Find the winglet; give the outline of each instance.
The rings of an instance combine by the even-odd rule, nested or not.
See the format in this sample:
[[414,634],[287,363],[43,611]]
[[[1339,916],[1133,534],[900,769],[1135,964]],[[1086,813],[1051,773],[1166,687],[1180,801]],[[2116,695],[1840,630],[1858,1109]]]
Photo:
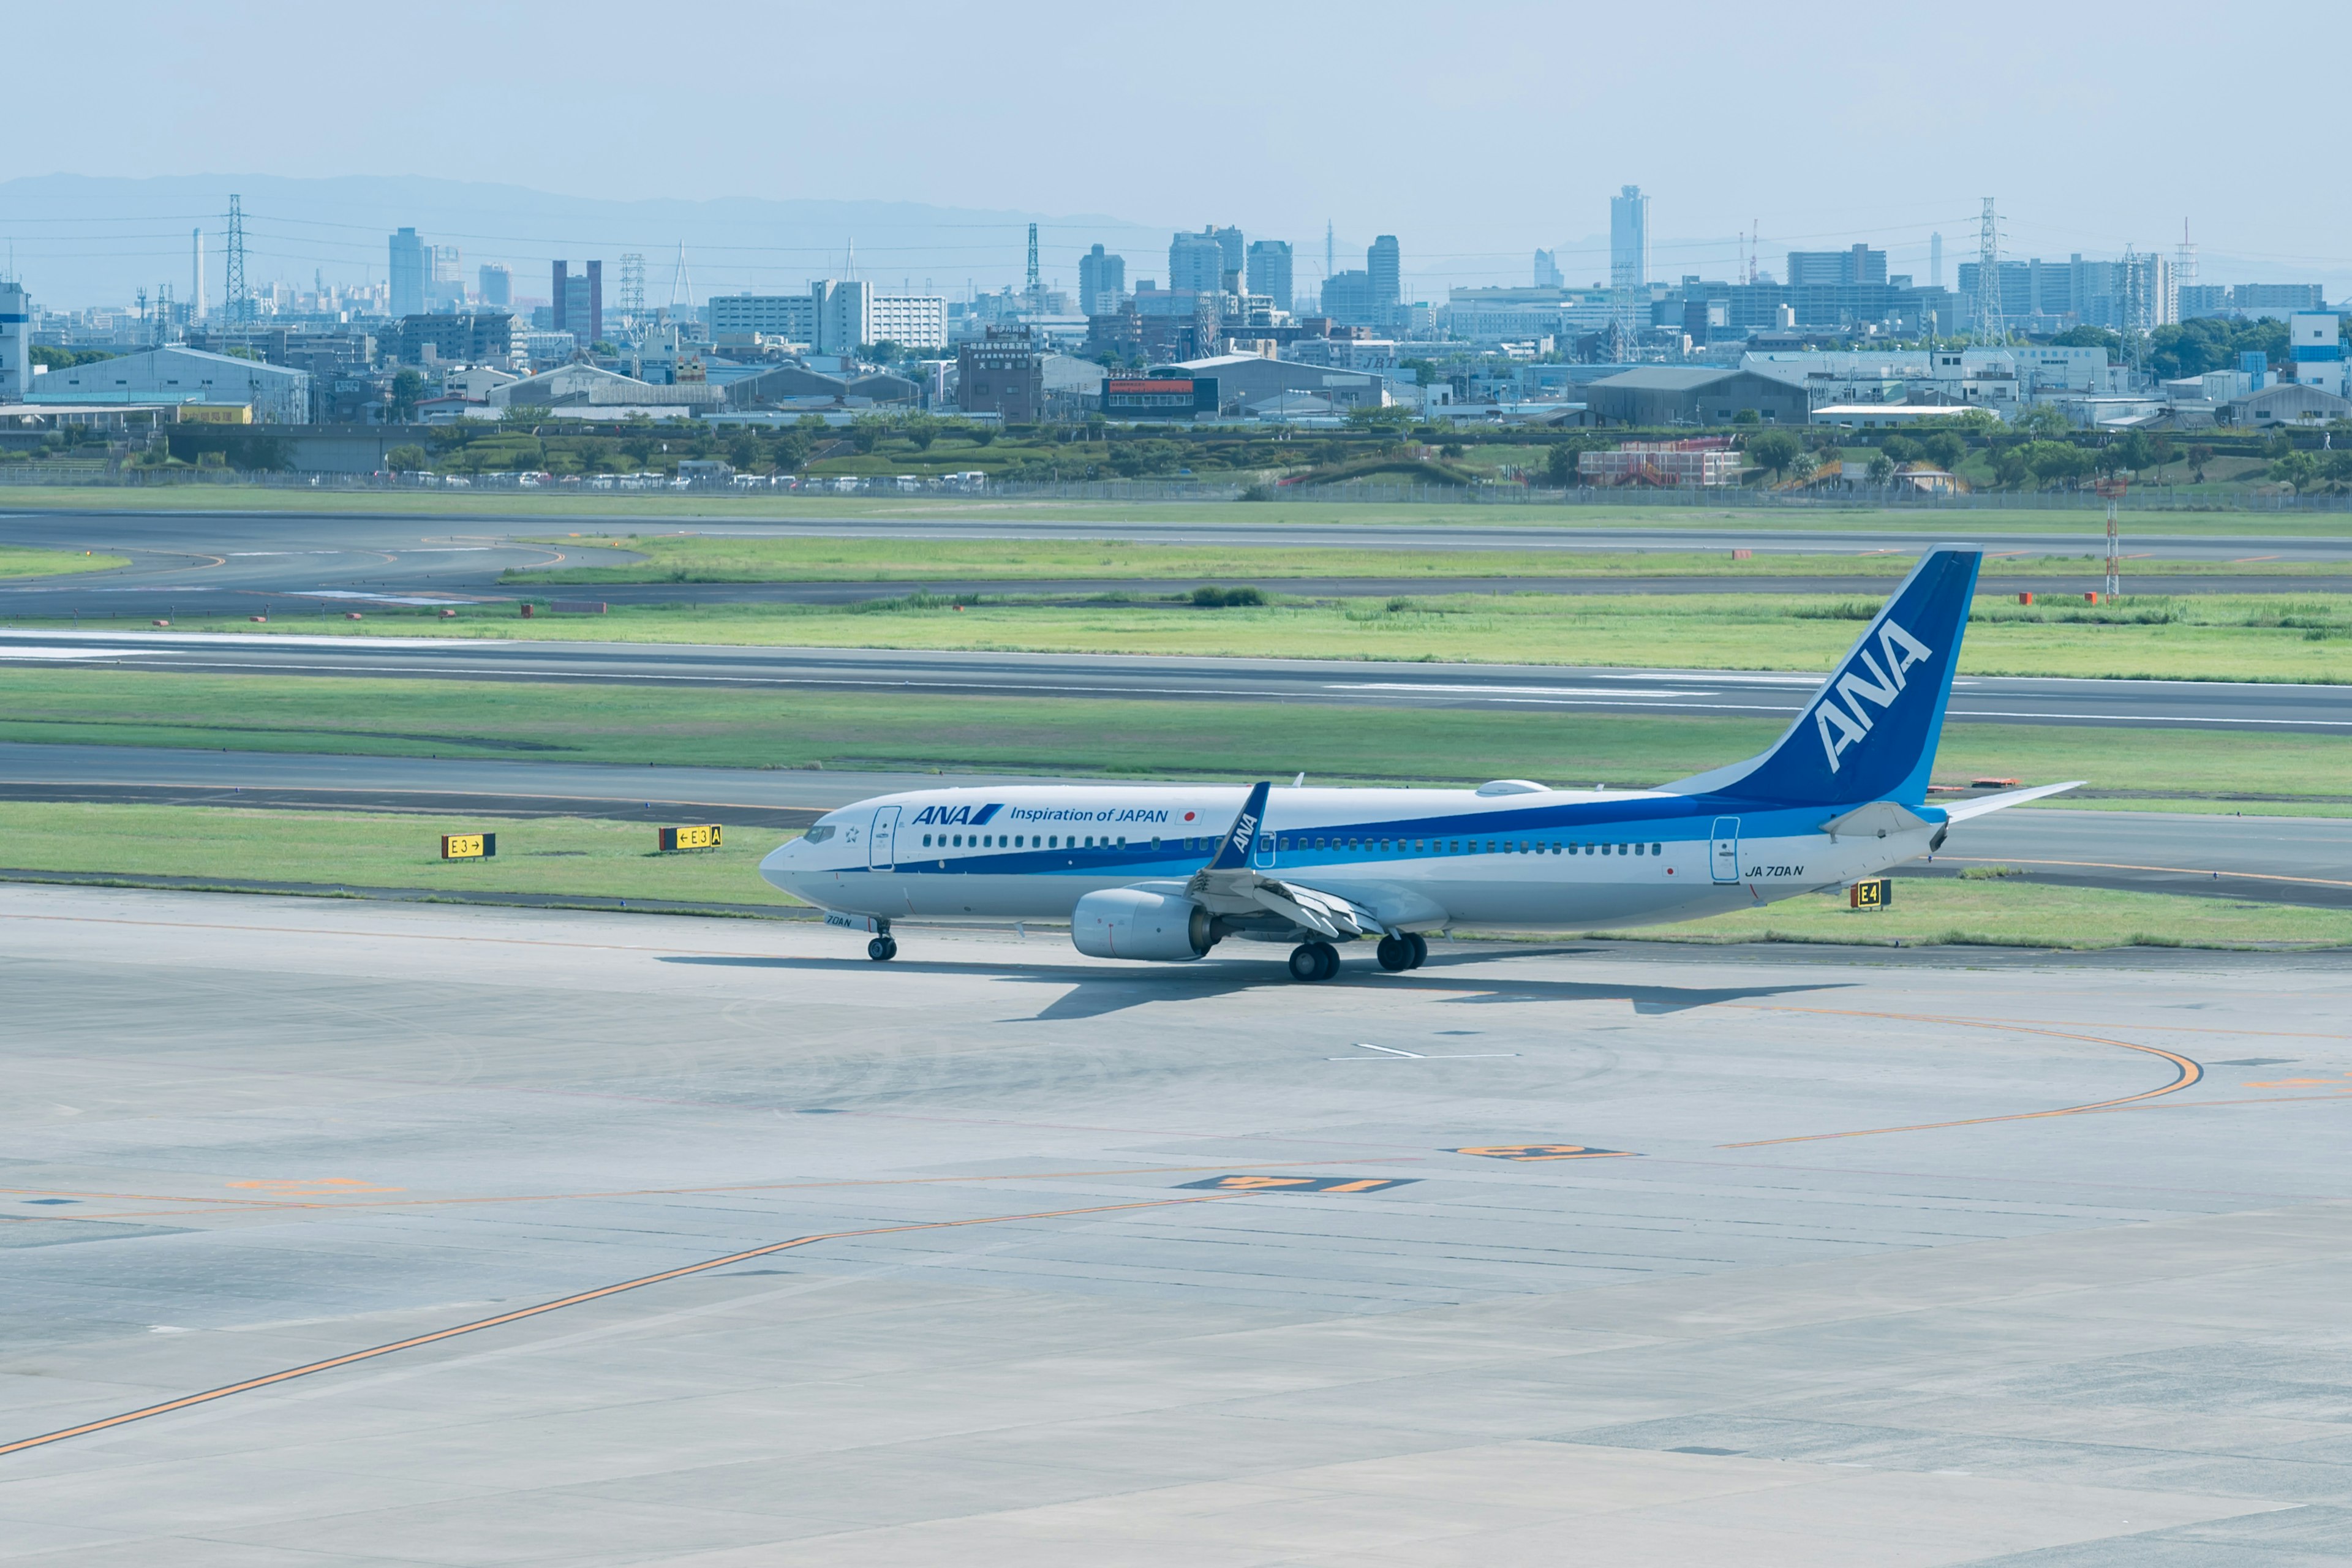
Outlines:
[[1261,781],[1253,786],[1235,819],[1213,857],[1202,869],[1209,870],[1241,869],[1248,865],[1254,840],[1264,822],[1271,784],[1270,781]]

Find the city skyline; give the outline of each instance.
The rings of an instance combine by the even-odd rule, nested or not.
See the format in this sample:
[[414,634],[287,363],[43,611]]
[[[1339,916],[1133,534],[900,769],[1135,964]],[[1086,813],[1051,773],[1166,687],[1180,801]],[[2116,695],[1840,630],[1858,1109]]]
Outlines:
[[[1785,37],[1677,57],[1674,113],[1664,116],[1643,73],[1582,68],[1593,58],[1638,58],[1649,44],[1643,17],[1504,4],[1465,19],[1375,3],[1341,33],[1307,16],[1248,18],[1263,49],[1366,80],[1397,79],[1433,107],[1503,136],[1335,138],[1302,98],[1216,73],[1189,90],[1198,125],[1250,127],[1241,156],[1221,132],[1143,138],[1064,136],[1053,93],[920,95],[904,112],[788,115],[789,154],[775,156],[777,95],[763,83],[707,87],[689,69],[632,82],[628,112],[596,116],[594,82],[647,26],[637,10],[583,0],[553,29],[537,6],[491,14],[426,0],[404,13],[401,37],[462,34],[469,47],[433,55],[433,98],[462,112],[409,116],[356,111],[336,76],[297,69],[302,58],[394,47],[376,19],[248,0],[222,16],[158,13],[108,75],[106,115],[83,112],[92,89],[72,72],[46,72],[21,84],[8,146],[0,150],[0,237],[17,241],[19,272],[52,246],[9,182],[66,170],[125,179],[197,174],[215,184],[437,171],[578,202],[882,202],[1046,225],[1047,268],[1074,289],[1077,257],[1098,239],[1141,271],[1135,244],[1112,232],[1053,232],[1084,214],[1160,237],[1214,225],[1294,244],[1300,284],[1320,279],[1315,229],[1329,219],[1349,252],[1386,232],[1401,238],[1409,296],[1461,284],[1524,281],[1535,249],[1551,250],[1570,286],[1607,279],[1607,201],[1628,184],[1652,197],[1654,277],[1734,275],[1759,225],[1764,254],[1864,243],[1888,250],[1893,269],[1925,276],[1931,233],[1957,257],[1974,252],[1973,214],[1987,193],[2000,199],[2010,256],[2170,250],[2186,216],[2210,261],[2255,277],[2352,277],[2352,219],[2316,201],[2293,165],[2240,156],[2226,137],[2158,138],[2168,112],[2220,102],[2213,51],[2179,47],[2211,13],[2156,4],[2127,31],[2087,16],[1996,4],[1969,29],[1820,9],[1835,47],[1818,50],[1799,16]],[[1101,83],[1104,62],[1155,58],[1150,19],[1034,5],[1018,27],[976,31],[954,10],[917,3],[905,13],[911,36],[940,39],[951,79],[1016,67],[1045,82]],[[816,9],[704,5],[662,25],[652,47],[690,63],[723,42],[729,56],[846,58],[865,30],[856,18]],[[1021,235],[970,233],[996,249],[983,266],[961,245],[886,262],[886,236],[872,230],[857,238],[875,275],[1001,283],[1019,276]],[[1727,173],[1725,149],[1755,146],[1749,123],[1775,80],[1801,73],[1825,110],[1791,129],[1782,156],[1746,157]],[[2323,6],[2290,6],[2273,35],[2322,58],[2352,38],[2352,18]],[[2325,145],[2317,102],[2285,94],[2258,110],[2273,146]],[[270,115],[303,134],[240,138],[229,169],[218,137],[189,134],[230,114],[249,120],[257,79]],[[26,58],[66,58],[87,45],[63,13],[17,19]],[[1934,104],[1988,80],[2034,113],[1977,115],[1959,128]],[[1749,13],[1702,4],[1677,15],[1677,29],[1722,44],[1747,40]],[[692,110],[694,158],[642,133],[646,113]],[[433,233],[434,214],[387,210],[295,216]],[[467,255],[535,272],[544,255],[521,246],[511,255],[460,240]],[[667,249],[686,236],[648,231],[607,248]],[[2221,56],[2256,68],[2275,46],[2223,44]],[[82,229],[79,254],[123,239]],[[550,237],[578,255],[602,236]]]

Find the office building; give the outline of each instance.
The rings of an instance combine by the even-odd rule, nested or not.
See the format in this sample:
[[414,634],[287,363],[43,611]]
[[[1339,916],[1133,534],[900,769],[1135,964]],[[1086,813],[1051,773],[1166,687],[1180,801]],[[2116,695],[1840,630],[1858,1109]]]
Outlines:
[[1099,242],[1079,259],[1079,310],[1089,317],[1116,314],[1126,291],[1125,263],[1122,256],[1108,253]]
[[[2000,261],[1995,281],[2005,327],[2037,333],[2060,331],[2078,324],[2114,330],[2145,331],[2171,321],[2179,305],[2179,291],[2170,286],[2170,261],[2156,255],[2134,255],[2116,261],[2085,260],[2078,252],[2064,262],[2046,262],[2040,258]],[[1958,296],[1970,318],[1959,326],[1973,326],[1982,263],[1964,261],[1958,266]]]
[[434,311],[404,317],[387,339],[387,347],[401,364],[433,363],[505,366],[514,351],[513,317],[505,311],[466,312]]
[[1205,229],[1200,233],[1180,233],[1172,237],[1169,252],[1169,289],[1213,294],[1223,290],[1226,250],[1217,230]]
[[1793,251],[1787,254],[1787,283],[1793,288],[1846,284],[1885,284],[1888,281],[1886,253],[1859,243],[1847,249],[1832,251]]
[[714,296],[708,305],[712,338],[722,344],[757,335],[780,338],[819,353],[854,355],[863,347],[886,342],[914,350],[941,350],[947,345],[947,301],[942,295],[882,294],[862,280],[820,279],[803,294]]
[[1538,248],[1534,254],[1532,284],[1536,287],[1558,289],[1564,287],[1564,279],[1557,264],[1554,252]]
[[1393,235],[1383,235],[1376,237],[1367,253],[1367,268],[1373,305],[1381,325],[1393,321],[1398,306],[1402,303],[1401,247]]
[[557,259],[551,262],[551,310],[550,331],[567,331],[593,345],[603,339],[602,260],[587,260],[585,275],[571,274],[566,259]]
[[1248,294],[1270,298],[1275,310],[1287,313],[1293,310],[1293,249],[1289,242],[1261,240],[1249,244],[1246,253],[1246,283]]
[[506,309],[512,304],[511,278],[509,269],[505,264],[483,264],[478,269],[478,292],[480,303]]
[[427,247],[427,274],[425,287],[426,310],[461,310],[467,301],[462,276],[462,258],[459,247],[435,245]]
[[2340,335],[2339,317],[2334,312],[2295,311],[2288,317],[2291,378],[2298,384],[2318,387],[2339,398],[2347,395],[2346,361]]
[[1006,424],[1034,424],[1043,415],[1045,397],[1042,347],[1026,326],[1012,328],[990,327],[983,338],[964,340],[958,350],[959,405],[967,413],[994,413]]
[[428,272],[426,248],[414,227],[403,227],[389,238],[390,313],[396,318],[421,312],[425,309],[425,287]]
[[1611,200],[1611,287],[1619,289],[1636,288],[1647,283],[1651,258],[1649,199],[1636,185],[1623,185],[1619,195]]

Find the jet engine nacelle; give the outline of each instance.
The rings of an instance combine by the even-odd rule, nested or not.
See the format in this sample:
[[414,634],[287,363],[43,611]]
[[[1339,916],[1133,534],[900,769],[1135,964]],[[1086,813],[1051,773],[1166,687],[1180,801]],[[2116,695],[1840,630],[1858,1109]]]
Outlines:
[[1190,961],[1204,955],[1213,944],[1212,917],[1206,910],[1184,898],[1131,889],[1113,889],[1090,893],[1078,900],[1072,915],[1072,939],[1077,950],[1091,956],[1143,961]]

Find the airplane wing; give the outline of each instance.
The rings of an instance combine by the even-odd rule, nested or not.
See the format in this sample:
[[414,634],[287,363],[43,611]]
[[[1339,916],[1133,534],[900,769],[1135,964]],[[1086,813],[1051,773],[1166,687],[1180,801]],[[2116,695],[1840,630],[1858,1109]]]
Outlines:
[[1948,822],[1956,823],[2082,786],[2087,781],[2073,781],[1980,796],[1944,806]]
[[1391,910],[1389,918],[1360,900],[1261,873],[1249,866],[1255,840],[1265,820],[1270,780],[1255,784],[1213,856],[1186,884],[1186,894],[1213,913],[1230,916],[1270,915],[1328,939],[1385,934],[1398,930],[1397,921],[1409,920],[1418,924],[1443,919],[1444,911],[1431,903],[1427,910]]

